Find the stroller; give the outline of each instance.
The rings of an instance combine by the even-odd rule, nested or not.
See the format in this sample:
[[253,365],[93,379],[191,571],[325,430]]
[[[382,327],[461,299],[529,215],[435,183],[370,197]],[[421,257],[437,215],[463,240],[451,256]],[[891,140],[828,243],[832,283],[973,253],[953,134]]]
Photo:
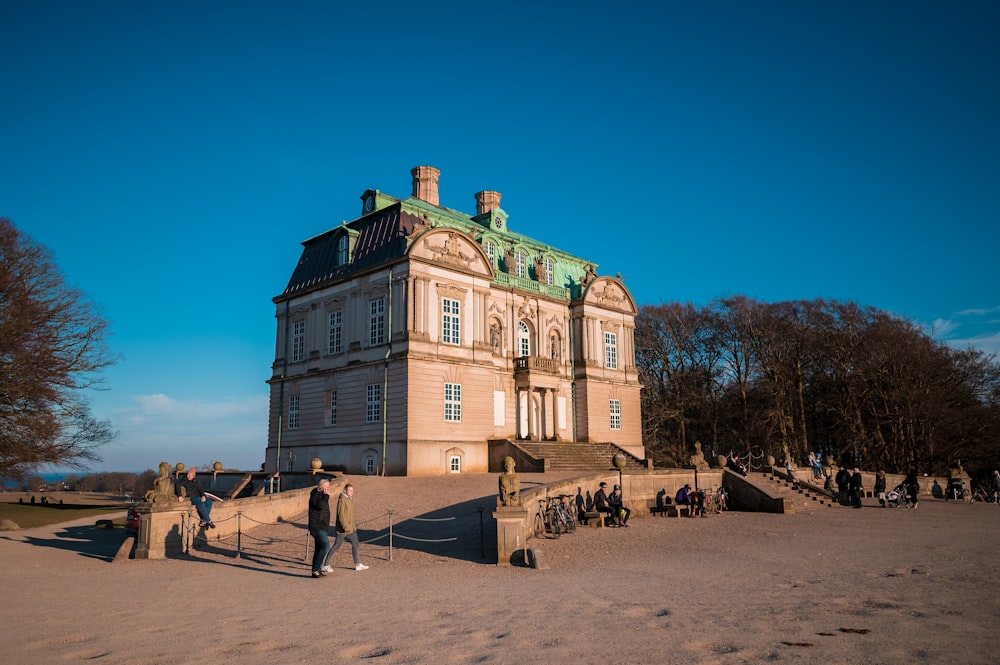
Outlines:
[[899,484],[890,491],[886,493],[886,502],[891,507],[909,507],[909,502],[907,498],[906,488],[904,484]]

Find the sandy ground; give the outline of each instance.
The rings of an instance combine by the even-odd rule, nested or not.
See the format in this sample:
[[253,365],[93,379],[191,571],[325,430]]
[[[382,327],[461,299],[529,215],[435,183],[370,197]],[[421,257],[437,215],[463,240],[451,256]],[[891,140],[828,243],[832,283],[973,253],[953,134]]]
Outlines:
[[[876,508],[869,499],[864,509],[828,508],[787,516],[736,512],[696,519],[657,517],[634,520],[628,529],[581,529],[560,539],[534,541],[548,570],[498,567],[488,558],[494,550],[495,475],[438,478],[353,478],[362,545],[361,556],[371,569],[355,572],[347,545],[334,558],[334,574],[317,580],[309,577],[304,519],[259,527],[241,536],[238,558],[236,538],[199,544],[181,559],[112,562],[123,533],[90,528],[91,521],[0,534],[1,663],[21,664],[79,662],[150,664],[199,663],[281,664],[314,662],[413,663],[644,663],[723,664],[771,662],[841,664],[1000,663],[996,639],[1000,633],[1000,506],[923,500],[917,510]],[[391,561],[387,531],[391,508],[394,534]],[[544,478],[524,474],[522,488]]]

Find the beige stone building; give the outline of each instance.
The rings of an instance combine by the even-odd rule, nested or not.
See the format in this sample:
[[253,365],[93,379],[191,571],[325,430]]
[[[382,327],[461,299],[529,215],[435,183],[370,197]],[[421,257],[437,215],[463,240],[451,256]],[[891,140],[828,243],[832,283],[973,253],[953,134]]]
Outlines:
[[270,415],[266,470],[305,470],[313,458],[350,472],[422,475],[488,471],[489,440],[612,442],[639,458],[645,457],[641,436],[640,397],[633,344],[636,304],[620,279],[597,276],[594,264],[510,229],[497,191],[475,193],[475,216],[439,205],[437,168],[422,166],[412,169],[412,196],[401,200],[371,189],[361,195],[361,216],[306,241],[300,259],[284,292],[276,298],[276,352],[270,382]]

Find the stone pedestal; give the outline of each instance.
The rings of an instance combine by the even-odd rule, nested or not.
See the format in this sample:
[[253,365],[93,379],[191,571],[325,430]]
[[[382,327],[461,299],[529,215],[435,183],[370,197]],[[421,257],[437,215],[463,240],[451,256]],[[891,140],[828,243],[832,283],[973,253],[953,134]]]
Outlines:
[[522,550],[526,547],[526,533],[529,523],[529,510],[522,506],[510,506],[508,507],[498,507],[493,514],[497,524],[497,544],[498,566],[509,566],[515,553]]

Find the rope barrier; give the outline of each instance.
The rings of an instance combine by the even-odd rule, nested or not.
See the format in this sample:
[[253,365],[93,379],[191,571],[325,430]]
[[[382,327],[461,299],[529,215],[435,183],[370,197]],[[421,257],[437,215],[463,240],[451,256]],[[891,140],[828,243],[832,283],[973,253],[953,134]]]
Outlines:
[[[199,533],[201,522],[200,517],[195,516],[193,507],[189,507],[182,517],[181,531],[183,536],[183,551],[188,554],[192,545],[198,543],[224,543],[236,539],[236,558],[241,558],[246,548],[242,540],[246,538],[258,545],[294,544],[299,542],[299,538],[259,537],[243,531],[243,520],[249,521],[255,525],[266,526],[294,523],[287,520],[264,522],[245,515],[239,510],[233,515],[214,522],[220,524],[237,519],[237,531],[228,535],[211,538],[208,533]],[[389,506],[384,514],[356,523],[362,526],[388,518],[388,525],[379,531],[385,532],[360,542],[364,544],[371,544],[389,538],[389,560],[392,560],[393,538],[397,537],[407,541],[434,544],[456,542],[460,539],[456,536],[445,538],[419,538],[398,533],[394,530],[393,523],[394,510]],[[461,515],[438,518],[428,518],[413,516],[403,517],[402,521],[437,523],[453,522],[459,518],[478,514],[482,520],[482,508]],[[309,552],[312,539],[307,529],[305,536],[305,560],[309,560]],[[299,515],[296,519],[303,517]]]

